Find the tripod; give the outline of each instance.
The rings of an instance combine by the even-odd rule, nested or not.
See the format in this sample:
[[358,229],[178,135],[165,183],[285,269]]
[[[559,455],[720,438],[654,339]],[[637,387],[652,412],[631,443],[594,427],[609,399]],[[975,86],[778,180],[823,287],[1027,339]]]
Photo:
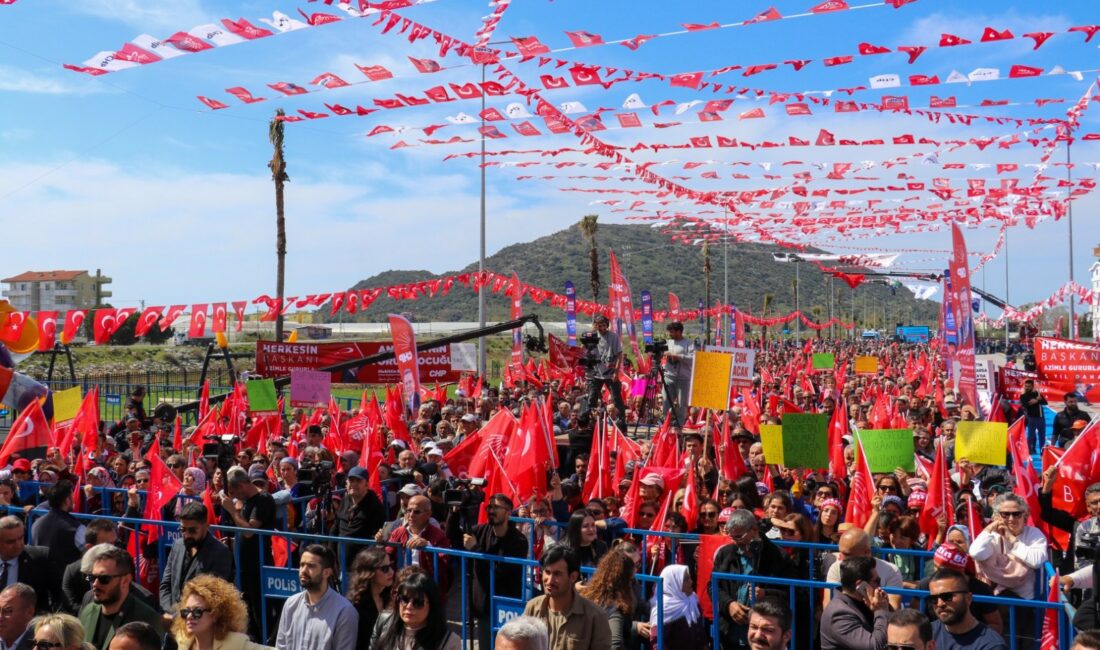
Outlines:
[[650,406],[656,404],[656,398],[659,390],[665,404],[669,406],[671,417],[671,425],[675,427],[681,427],[676,410],[673,406],[673,400],[665,380],[664,370],[660,363],[662,354],[651,353],[651,367],[647,375],[647,387],[639,409],[639,417],[634,429],[635,439],[637,435],[637,430],[641,423],[640,414],[646,412]]

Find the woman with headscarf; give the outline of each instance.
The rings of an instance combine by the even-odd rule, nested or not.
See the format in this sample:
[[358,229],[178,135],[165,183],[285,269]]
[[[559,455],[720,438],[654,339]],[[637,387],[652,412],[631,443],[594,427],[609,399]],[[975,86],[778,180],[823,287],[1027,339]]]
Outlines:
[[183,470],[182,486],[180,491],[175,499],[175,515],[179,514],[183,506],[197,499],[201,500],[202,495],[206,487],[206,475],[204,471],[196,467],[189,467]]
[[664,568],[661,573],[662,585],[662,598],[659,608],[656,602],[656,594],[650,614],[651,637],[657,634],[659,618],[663,626],[662,645],[668,650],[688,649],[693,650],[702,650],[709,647],[709,639],[697,597],[694,592],[694,583],[687,566],[681,565],[671,565]]

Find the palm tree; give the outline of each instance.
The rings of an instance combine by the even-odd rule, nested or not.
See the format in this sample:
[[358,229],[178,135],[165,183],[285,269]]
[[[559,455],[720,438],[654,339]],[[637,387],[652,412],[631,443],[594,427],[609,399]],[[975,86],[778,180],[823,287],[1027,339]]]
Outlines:
[[277,225],[277,281],[276,296],[280,309],[276,318],[275,333],[275,339],[281,342],[283,338],[283,329],[282,302],[284,295],[286,240],[284,202],[284,183],[290,180],[286,173],[283,147],[284,143],[284,122],[279,118],[285,115],[282,108],[276,110],[276,116],[269,124],[269,139],[274,148],[273,156],[269,164],[275,186],[276,217]]
[[[823,313],[824,309],[821,305],[816,305],[812,307],[812,311],[814,315],[816,324],[820,325],[822,321]],[[816,329],[817,336],[818,340],[822,338],[822,329]]]
[[[710,248],[709,241],[704,241],[702,246],[703,266],[705,281],[705,299],[704,304],[706,309],[709,309],[711,305],[711,276],[712,268],[710,256]],[[709,311],[706,317],[706,327],[705,342],[709,345],[711,341],[711,332]]]
[[594,301],[599,303],[600,295],[600,289],[599,262],[596,238],[598,227],[598,215],[594,214],[590,214],[584,216],[578,225],[580,230],[589,243],[590,282]]
[[[763,299],[762,318],[766,319],[768,310],[774,298],[773,294],[769,293],[764,293]],[[762,325],[762,341],[766,343],[767,337],[767,325]]]

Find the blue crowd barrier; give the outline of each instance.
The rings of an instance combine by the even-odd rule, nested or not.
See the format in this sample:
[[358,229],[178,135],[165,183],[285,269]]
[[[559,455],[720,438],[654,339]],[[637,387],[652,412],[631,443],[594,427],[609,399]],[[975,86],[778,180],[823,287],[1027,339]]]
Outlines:
[[[460,549],[426,547],[420,551],[431,554],[437,573],[442,557],[457,564],[458,589],[463,616],[461,631],[464,648],[472,648],[470,596],[470,561],[484,561],[490,564],[490,628],[494,632],[511,617],[521,613],[528,600],[541,590],[538,581],[538,561],[532,557],[514,558],[482,554]],[[810,575],[797,580],[757,575],[713,573],[708,585],[699,585],[699,591],[706,587],[717,610],[719,581],[731,581],[787,590],[794,618],[798,623],[792,633],[791,648],[802,634],[817,635],[816,612],[799,612],[800,604],[816,611],[817,593],[840,586],[814,578],[813,556],[818,552],[836,552],[837,546],[828,544],[774,541],[777,546],[810,551]],[[347,546],[393,546],[373,539],[358,539],[280,530],[274,531],[216,525],[210,528],[226,540],[233,540],[235,566],[241,566],[240,543],[241,535],[256,535],[259,539],[261,557],[273,538],[280,537],[300,547],[310,543],[332,544],[338,551],[340,572],[339,583],[345,590],[349,583],[349,570],[352,558],[347,556]],[[1007,637],[1012,650],[1017,648],[1017,628],[1019,615],[1035,616],[1035,637],[1040,636],[1042,612],[1056,608],[1063,633],[1060,643],[1061,650],[1068,650],[1072,637],[1072,609],[1064,602],[1050,603],[1045,600],[1024,600],[1012,598],[974,596],[974,600],[1008,609]],[[268,604],[299,592],[298,575],[294,566],[294,554],[288,552],[286,566],[261,566],[262,629],[266,639],[270,623],[267,619]],[[149,528],[157,529],[157,554],[162,567],[172,542],[178,537],[179,523],[92,513],[73,513],[79,520],[108,519],[131,531],[140,544],[149,538]],[[496,563],[522,565],[521,599],[496,595]],[[658,650],[663,650],[663,586],[660,577],[646,572],[648,564],[644,562],[636,579],[651,586],[658,612],[656,636]],[[626,529],[622,532],[643,540],[648,536],[669,539],[670,548],[681,542],[699,543],[700,535],[666,533],[636,529]],[[45,513],[45,509],[6,506],[6,511],[26,514],[28,539],[35,519]],[[1054,573],[1049,561],[1037,575],[1037,594],[1045,594]],[[928,558],[932,553],[918,549],[876,549],[872,551],[877,555],[896,553]],[[886,588],[887,593],[917,599],[922,606],[928,591]],[[715,648],[722,646],[717,627],[719,613],[715,612],[710,631]],[[410,563],[411,550],[395,551],[395,560],[400,568]],[[800,603],[797,596],[801,589],[810,592],[806,603]],[[534,519],[512,518],[518,524],[534,524]],[[638,545],[643,555],[648,551],[644,542]],[[586,567],[582,573],[589,576],[594,569]],[[236,579],[238,588],[242,588],[239,570]],[[95,488],[110,493],[118,488]],[[546,521],[550,525],[561,526],[560,522]]]

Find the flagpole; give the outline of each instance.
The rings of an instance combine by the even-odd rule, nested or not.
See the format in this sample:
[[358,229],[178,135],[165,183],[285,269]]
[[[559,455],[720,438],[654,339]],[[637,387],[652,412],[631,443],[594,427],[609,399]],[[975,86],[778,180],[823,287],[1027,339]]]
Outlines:
[[[480,243],[478,269],[479,273],[478,294],[478,319],[480,328],[486,328],[486,296],[484,284],[481,279],[485,269],[486,247],[486,157],[485,134],[481,131],[480,162]],[[481,377],[486,377],[487,361],[486,338],[481,336],[478,343],[478,372]],[[481,126],[484,130],[485,122],[485,93],[481,92]],[[485,63],[482,63],[482,90],[486,79],[485,70]]]
[[[1072,133],[1072,126],[1067,126],[1066,160],[1067,188],[1067,208],[1068,246],[1069,280],[1074,283],[1073,233],[1073,216],[1072,181],[1071,148],[1073,140]],[[1069,335],[1072,340],[1077,340],[1077,329],[1074,294],[1070,291],[1069,296],[1070,324]]]
[[[1004,232],[1004,241],[1003,245],[1005,268],[1005,294],[1004,299],[1006,306],[1010,304],[1009,297],[1009,260],[1008,237],[1008,225],[1006,220]],[[1008,355],[1009,343],[1009,334],[1010,326],[1006,308],[1004,315],[1005,325],[1005,354]]]

